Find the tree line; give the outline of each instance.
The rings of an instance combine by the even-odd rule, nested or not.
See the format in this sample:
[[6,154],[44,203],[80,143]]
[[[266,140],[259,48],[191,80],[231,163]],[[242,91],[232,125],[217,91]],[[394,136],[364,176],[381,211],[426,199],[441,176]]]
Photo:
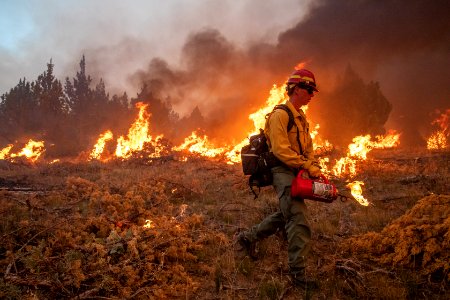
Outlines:
[[[106,89],[103,78],[95,85],[91,76],[86,73],[86,60],[84,54],[79,64],[80,68],[73,78],[66,77],[64,83],[54,76],[54,65],[51,59],[47,65],[47,69],[32,82],[26,80],[26,78],[20,79],[18,84],[0,97],[0,149],[10,143],[22,143],[31,138],[35,140],[44,140],[46,144],[46,155],[52,157],[75,156],[81,152],[90,150],[100,133],[108,129],[112,130],[115,134],[126,134],[129,127],[136,115],[135,103],[139,101],[149,103],[149,108],[152,114],[152,133],[157,134],[163,133],[170,137],[178,122],[186,122],[190,117],[181,119],[172,109],[169,103],[155,97],[146,85],[142,86],[140,91],[135,98],[129,98],[126,92],[122,94],[110,96]],[[199,118],[197,111],[194,117]]]

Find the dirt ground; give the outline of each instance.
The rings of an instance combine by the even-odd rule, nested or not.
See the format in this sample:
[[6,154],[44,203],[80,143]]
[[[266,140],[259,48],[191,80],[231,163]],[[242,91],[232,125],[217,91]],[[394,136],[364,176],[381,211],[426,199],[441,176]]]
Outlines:
[[[239,165],[229,165],[224,162],[192,157],[185,161],[179,161],[173,156],[150,161],[136,160],[124,162],[116,161],[107,163],[63,161],[54,164],[0,161],[0,298],[11,299],[291,299],[343,299],[366,298],[399,299],[445,299],[449,297],[449,265],[441,262],[450,254],[449,215],[444,209],[430,224],[427,216],[433,212],[418,213],[414,206],[427,207],[426,201],[432,201],[435,208],[450,197],[450,151],[433,152],[418,150],[373,150],[366,161],[359,165],[356,179],[364,181],[364,194],[371,203],[367,208],[352,200],[328,204],[307,200],[310,221],[313,232],[313,248],[308,261],[307,274],[319,282],[319,290],[297,289],[292,286],[287,275],[287,243],[281,233],[268,238],[258,244],[257,260],[250,259],[236,244],[234,238],[239,231],[249,228],[277,209],[277,199],[271,187],[263,188],[258,199],[254,199]],[[398,244],[424,227],[432,226],[433,230],[410,243],[401,259],[395,259],[397,253],[395,241],[384,239],[389,231],[399,235]],[[416,216],[408,224],[411,233],[403,233],[402,218],[411,212]],[[386,247],[381,250],[369,242],[380,238]],[[344,186],[344,180],[332,178],[335,185]],[[426,242],[432,238],[435,244],[432,248]],[[386,258],[389,253],[395,256],[390,260]]]

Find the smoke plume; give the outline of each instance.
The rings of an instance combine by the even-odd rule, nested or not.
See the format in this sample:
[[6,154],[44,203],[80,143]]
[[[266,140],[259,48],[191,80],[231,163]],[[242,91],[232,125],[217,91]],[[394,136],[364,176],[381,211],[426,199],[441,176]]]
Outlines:
[[[344,141],[352,135],[367,133],[358,124],[364,123],[354,119],[367,119],[369,114],[383,114],[376,118],[369,118],[383,123],[374,125],[373,134],[380,133],[392,107],[392,111],[385,126],[403,132],[402,139],[407,145],[422,141],[436,109],[444,110],[449,102],[450,54],[450,25],[447,14],[447,2],[442,0],[432,1],[417,0],[413,1],[317,1],[310,9],[309,14],[293,27],[279,34],[276,45],[259,42],[245,48],[240,48],[234,45],[216,29],[205,29],[189,36],[182,49],[181,65],[174,66],[159,58],[152,59],[147,68],[137,72],[130,79],[137,86],[150,85],[160,99],[170,102],[177,112],[188,115],[197,106],[208,122],[207,131],[215,136],[224,138],[228,136],[243,137],[252,124],[247,118],[248,114],[254,111],[264,103],[272,84],[282,84],[298,63],[306,61],[306,67],[315,73],[320,92],[314,98],[311,107],[312,119],[320,121],[325,133],[330,136],[345,132]],[[364,97],[364,89],[357,97],[361,103],[352,106],[346,94],[355,94],[350,84],[347,90],[337,92],[349,67],[358,79],[358,85],[380,94],[376,104],[364,105],[364,101],[371,101],[372,97]],[[353,128],[342,128],[351,123]],[[362,109],[360,115],[353,110]]]

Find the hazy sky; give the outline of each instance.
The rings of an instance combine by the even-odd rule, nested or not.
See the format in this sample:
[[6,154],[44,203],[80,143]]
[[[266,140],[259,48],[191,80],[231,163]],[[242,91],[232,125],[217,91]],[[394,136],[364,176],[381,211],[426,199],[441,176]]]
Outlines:
[[97,83],[101,75],[106,80],[107,90],[135,92],[127,82],[128,75],[146,66],[153,57],[162,57],[177,66],[181,48],[190,34],[206,28],[218,29],[225,37],[236,45],[244,47],[247,43],[261,40],[276,43],[278,33],[299,22],[304,15],[309,1],[293,0],[169,0],[165,1],[137,0],[126,1],[120,0],[0,0],[0,95],[6,92],[18,83],[19,79],[25,77],[30,81],[34,81],[40,73],[46,70],[46,65],[52,58],[56,75],[61,80],[75,75],[82,54],[86,55],[88,71]]

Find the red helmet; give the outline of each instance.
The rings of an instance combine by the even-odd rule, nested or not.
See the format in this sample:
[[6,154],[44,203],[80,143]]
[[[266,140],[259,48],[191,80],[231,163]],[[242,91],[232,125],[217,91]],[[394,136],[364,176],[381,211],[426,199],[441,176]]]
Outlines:
[[310,87],[315,91],[318,92],[314,75],[311,71],[304,69],[301,69],[294,71],[289,78],[286,84],[288,89],[292,88],[300,83],[305,86]]

